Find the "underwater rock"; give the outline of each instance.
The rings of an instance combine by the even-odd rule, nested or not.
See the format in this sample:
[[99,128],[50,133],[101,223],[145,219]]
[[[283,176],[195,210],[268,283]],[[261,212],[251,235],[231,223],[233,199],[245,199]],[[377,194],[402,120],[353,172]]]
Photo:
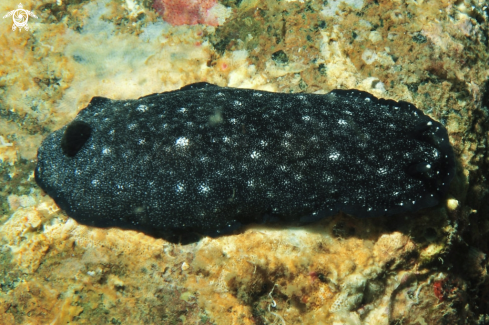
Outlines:
[[309,223],[342,211],[360,217],[388,216],[434,206],[444,198],[454,174],[455,166],[454,154],[444,127],[407,102],[378,99],[368,93],[356,90],[335,90],[326,95],[274,93],[247,89],[224,88],[206,83],[196,83],[178,90],[146,96],[135,100],[114,100],[95,96],[88,106],[79,113],[72,123],[49,135],[38,150],[38,162],[35,172],[35,180],[69,216],[84,224],[100,227],[116,227],[139,230],[158,236],[191,232],[213,236],[229,232],[245,224],[268,222]]

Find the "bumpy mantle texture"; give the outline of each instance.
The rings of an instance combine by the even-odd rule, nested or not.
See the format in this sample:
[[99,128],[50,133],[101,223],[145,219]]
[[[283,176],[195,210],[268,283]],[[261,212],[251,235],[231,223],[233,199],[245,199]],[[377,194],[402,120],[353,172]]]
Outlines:
[[213,236],[229,232],[249,223],[278,222],[309,223],[341,211],[361,217],[391,215],[434,206],[444,197],[454,173],[454,156],[445,128],[409,103],[378,99],[368,93],[355,90],[335,90],[326,95],[273,93],[246,89],[223,88],[205,82],[187,86],[179,90],[146,96],[139,99],[118,101],[97,97],[68,125],[50,135],[39,148],[36,181],[72,217],[84,224],[102,227],[118,227],[139,230],[163,236],[167,233],[192,232]]

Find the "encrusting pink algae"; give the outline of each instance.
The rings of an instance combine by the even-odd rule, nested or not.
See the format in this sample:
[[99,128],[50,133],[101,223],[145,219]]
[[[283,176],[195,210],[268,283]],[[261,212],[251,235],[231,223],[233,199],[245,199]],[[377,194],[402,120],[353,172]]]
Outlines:
[[203,25],[216,26],[218,25],[217,18],[209,13],[209,10],[218,2],[215,0],[155,0],[153,3],[153,7],[160,16],[167,22],[175,26],[203,24]]

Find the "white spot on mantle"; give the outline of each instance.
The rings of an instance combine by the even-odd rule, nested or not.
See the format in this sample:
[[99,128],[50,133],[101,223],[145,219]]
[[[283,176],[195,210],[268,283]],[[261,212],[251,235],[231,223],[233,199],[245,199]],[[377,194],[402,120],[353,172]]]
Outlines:
[[149,108],[145,105],[139,105],[136,109],[137,111],[142,112],[146,112],[148,109]]
[[185,189],[185,185],[182,183],[180,182],[176,184],[176,192],[179,193],[184,191]]
[[210,191],[210,187],[206,184],[201,184],[199,187],[199,192],[204,193],[208,193]]
[[329,159],[334,160],[338,160],[338,159],[340,156],[341,155],[337,152],[333,152],[329,155]]
[[175,145],[178,147],[184,147],[188,146],[189,142],[189,140],[188,139],[184,137],[182,137],[178,138],[175,142]]
[[251,156],[252,159],[256,159],[260,157],[261,155],[259,152],[255,151],[253,151],[250,156]]

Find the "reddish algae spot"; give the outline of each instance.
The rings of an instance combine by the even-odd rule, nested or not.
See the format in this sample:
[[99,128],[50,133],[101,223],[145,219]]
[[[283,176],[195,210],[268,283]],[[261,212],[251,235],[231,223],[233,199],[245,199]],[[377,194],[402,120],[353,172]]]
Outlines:
[[433,287],[435,296],[440,300],[438,301],[444,301],[445,297],[444,282],[445,284],[446,280],[439,280],[434,282]]
[[174,26],[203,24],[205,25],[216,26],[218,25],[217,18],[213,15],[209,15],[208,11],[215,5],[217,4],[217,0],[154,0],[153,7],[158,14],[167,22]]

